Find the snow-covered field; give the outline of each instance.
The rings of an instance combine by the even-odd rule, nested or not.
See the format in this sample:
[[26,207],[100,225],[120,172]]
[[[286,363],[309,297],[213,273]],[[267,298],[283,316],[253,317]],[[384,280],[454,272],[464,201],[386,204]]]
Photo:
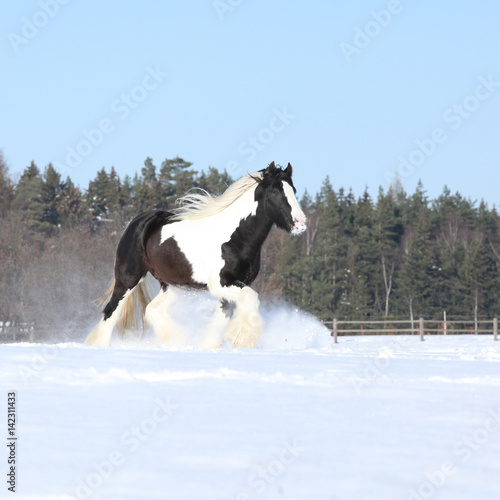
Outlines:
[[[341,337],[337,346],[331,342],[327,330],[313,318],[280,306],[266,312],[266,329],[257,349],[225,349],[204,351],[192,346],[172,347],[157,346],[153,342],[117,344],[112,348],[91,348],[78,343],[0,345],[1,408],[7,408],[8,393],[16,391],[16,494],[8,492],[8,450],[3,444],[1,498],[49,500],[91,499],[122,500],[208,500],[293,499],[316,500],[405,500],[410,499],[491,500],[500,498],[500,346],[489,336],[428,336],[423,344],[417,336]],[[2,436],[7,434],[7,415],[4,409]]]

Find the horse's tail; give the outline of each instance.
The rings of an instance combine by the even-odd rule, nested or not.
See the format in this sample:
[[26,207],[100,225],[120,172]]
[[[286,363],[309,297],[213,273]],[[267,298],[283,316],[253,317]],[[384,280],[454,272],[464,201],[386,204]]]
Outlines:
[[119,334],[123,334],[126,331],[141,331],[144,325],[144,320],[145,310],[151,299],[146,282],[147,276],[143,279],[142,279],[127,298],[123,308],[122,314],[116,326],[116,330]]
[[109,289],[100,297],[94,300],[93,303],[94,303],[101,307],[108,303],[110,301],[115,285],[116,281],[114,277],[113,276]]
[[[151,299],[147,284],[148,274],[145,278],[141,280],[126,299],[121,316],[116,325],[116,331],[120,334],[124,334],[125,331],[135,330],[137,331],[143,328],[145,310]],[[101,306],[108,304],[112,296],[116,281],[114,277],[109,288],[103,295],[93,302]]]

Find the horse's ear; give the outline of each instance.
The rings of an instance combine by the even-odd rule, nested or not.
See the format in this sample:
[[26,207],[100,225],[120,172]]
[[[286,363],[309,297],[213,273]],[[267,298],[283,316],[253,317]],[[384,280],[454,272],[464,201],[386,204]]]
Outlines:
[[289,162],[285,170],[285,172],[289,177],[293,177],[292,176],[293,169],[291,164]]
[[275,163],[274,161],[270,163],[267,169],[268,174],[269,173],[273,173],[276,169]]
[[275,162],[273,160],[273,163],[272,161],[266,170],[265,173],[267,174],[271,174],[275,172],[276,170]]

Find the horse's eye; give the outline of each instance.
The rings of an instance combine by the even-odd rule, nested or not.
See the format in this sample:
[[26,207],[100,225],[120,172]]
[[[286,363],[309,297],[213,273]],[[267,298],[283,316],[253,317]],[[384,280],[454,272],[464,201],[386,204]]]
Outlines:
[[272,194],[276,196],[279,196],[280,194],[280,190],[276,188],[275,187],[272,191]]

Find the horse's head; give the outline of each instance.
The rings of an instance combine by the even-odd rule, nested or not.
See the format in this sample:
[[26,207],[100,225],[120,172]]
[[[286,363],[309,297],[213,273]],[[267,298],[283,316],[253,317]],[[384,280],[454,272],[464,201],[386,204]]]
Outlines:
[[262,171],[263,176],[256,190],[256,201],[262,202],[265,212],[270,219],[279,227],[294,235],[298,235],[305,231],[306,227],[306,217],[300,207],[295,195],[296,190],[292,181],[292,167],[289,162],[286,169],[277,168],[273,161],[268,167]]

